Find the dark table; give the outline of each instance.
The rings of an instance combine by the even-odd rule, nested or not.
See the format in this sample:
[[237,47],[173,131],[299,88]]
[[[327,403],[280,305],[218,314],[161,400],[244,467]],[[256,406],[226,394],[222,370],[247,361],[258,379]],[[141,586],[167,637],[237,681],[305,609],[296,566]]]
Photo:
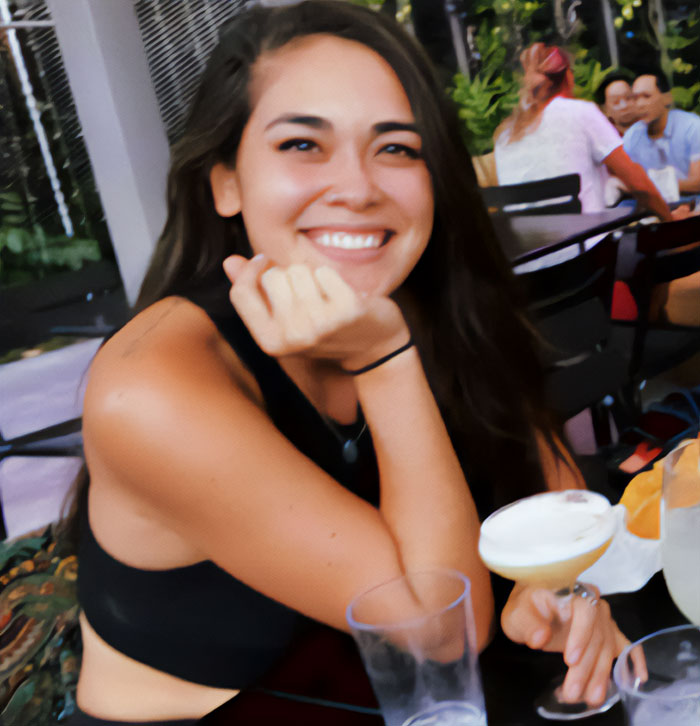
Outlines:
[[497,235],[507,257],[513,264],[520,264],[581,242],[591,237],[621,228],[647,215],[648,212],[628,208],[615,208],[593,213],[538,215],[516,215],[494,214],[492,218]]
[[[244,692],[201,721],[204,726],[236,726],[240,724],[294,724],[340,726],[383,726],[375,700],[352,638],[324,626],[314,626],[306,633],[289,656],[255,688]],[[482,654],[480,660],[489,726],[544,726],[548,723],[535,714],[532,704],[536,695],[545,689],[552,679],[565,672],[561,655],[538,652],[514,644],[499,635]],[[607,597],[620,628],[632,641],[664,627],[687,623],[670,598],[661,573],[657,573],[640,592]],[[581,721],[582,726],[624,726],[623,706],[619,703],[607,712]]]

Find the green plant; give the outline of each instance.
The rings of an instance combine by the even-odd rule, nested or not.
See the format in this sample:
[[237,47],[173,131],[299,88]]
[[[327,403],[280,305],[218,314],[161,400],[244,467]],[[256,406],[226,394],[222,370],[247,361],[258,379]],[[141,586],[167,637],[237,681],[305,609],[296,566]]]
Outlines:
[[471,154],[478,155],[490,152],[493,148],[493,135],[497,127],[510,113],[517,103],[519,83],[508,62],[508,50],[502,36],[503,32],[501,26],[492,26],[488,20],[484,20],[480,26],[475,38],[476,46],[480,56],[480,69],[471,80],[459,72],[454,76],[453,85],[449,90],[451,97],[458,107],[459,118],[463,121],[466,131],[466,141]]
[[20,283],[31,279],[42,278],[48,273],[64,269],[76,270],[81,268],[85,261],[99,260],[101,255],[97,241],[93,239],[83,239],[62,235],[48,234],[40,224],[29,222],[22,199],[17,192],[0,192],[0,284]]
[[592,58],[587,58],[587,51],[583,50],[576,54],[572,68],[574,76],[574,96],[580,99],[593,101],[595,97],[595,93],[607,75],[614,71],[614,67],[609,67],[604,69],[599,61]]

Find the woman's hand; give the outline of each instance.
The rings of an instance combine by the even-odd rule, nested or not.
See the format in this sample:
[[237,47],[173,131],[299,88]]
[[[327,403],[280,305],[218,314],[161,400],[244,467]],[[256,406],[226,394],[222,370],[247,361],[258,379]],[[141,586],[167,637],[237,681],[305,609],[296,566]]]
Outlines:
[[598,590],[594,599],[575,596],[563,604],[552,591],[530,586],[515,585],[501,616],[502,627],[506,635],[515,642],[525,644],[534,649],[563,653],[564,659],[569,668],[560,692],[560,699],[565,702],[576,702],[584,700],[591,706],[600,705],[604,700],[608,685],[613,660],[629,642],[612,619],[609,606],[606,601],[598,598]]
[[277,357],[299,353],[313,357],[335,360],[348,369],[355,369],[372,362],[406,343],[411,335],[399,307],[388,297],[359,296],[331,267],[310,268],[306,265],[296,264],[286,268],[274,266],[261,254],[250,260],[235,255],[224,261],[224,269],[232,283],[230,299],[255,340],[267,354]]

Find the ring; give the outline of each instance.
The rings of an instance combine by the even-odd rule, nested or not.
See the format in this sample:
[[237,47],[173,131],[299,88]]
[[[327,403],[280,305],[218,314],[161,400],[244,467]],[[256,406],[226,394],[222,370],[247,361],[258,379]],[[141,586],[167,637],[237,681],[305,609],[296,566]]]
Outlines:
[[580,598],[588,601],[589,605],[593,607],[597,605],[599,601],[599,597],[592,590],[585,586],[577,583],[574,588],[574,594],[579,596]]

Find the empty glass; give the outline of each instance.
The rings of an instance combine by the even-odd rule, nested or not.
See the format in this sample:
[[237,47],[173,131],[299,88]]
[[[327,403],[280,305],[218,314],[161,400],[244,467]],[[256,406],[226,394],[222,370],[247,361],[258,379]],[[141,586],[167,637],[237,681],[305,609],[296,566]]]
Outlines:
[[477,659],[476,633],[470,597],[469,578],[458,572],[446,569],[408,574],[376,587],[354,599],[347,608],[347,617],[387,726],[486,726],[486,715]]
[[658,631],[628,646],[619,657],[613,671],[614,679],[621,694],[629,726],[698,726],[700,722],[700,628],[693,625],[685,625]]

